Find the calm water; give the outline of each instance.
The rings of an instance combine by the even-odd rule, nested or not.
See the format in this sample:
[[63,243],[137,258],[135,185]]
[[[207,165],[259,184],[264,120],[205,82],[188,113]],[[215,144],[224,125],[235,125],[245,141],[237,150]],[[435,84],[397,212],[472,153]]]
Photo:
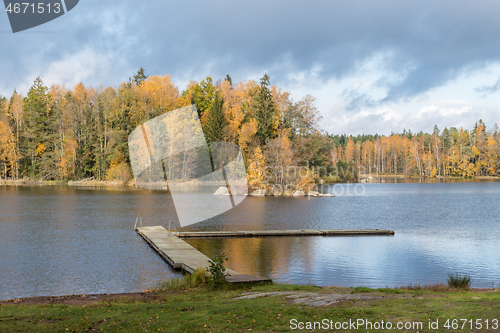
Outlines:
[[[248,198],[237,208],[219,216],[190,227],[185,230],[236,230],[316,228],[325,229],[381,228],[395,230],[395,237],[314,237],[292,238],[200,239],[188,241],[205,254],[211,255],[221,251],[227,253],[230,259],[227,266],[240,272],[271,277],[275,282],[323,285],[389,287],[412,283],[444,283],[449,273],[471,274],[474,287],[499,286],[500,279],[500,182],[434,184],[363,184],[325,188],[338,195],[334,198]],[[45,295],[130,292],[143,290],[169,278],[178,276],[145,243],[133,230],[136,215],[142,215],[144,225],[166,225],[176,219],[169,193],[122,189],[79,189],[64,187],[0,187],[1,210],[0,215],[0,299]]]

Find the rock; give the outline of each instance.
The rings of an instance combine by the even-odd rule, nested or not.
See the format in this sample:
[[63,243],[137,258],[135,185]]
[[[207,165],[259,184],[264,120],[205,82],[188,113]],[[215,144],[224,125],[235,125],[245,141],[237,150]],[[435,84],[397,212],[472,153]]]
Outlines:
[[325,193],[323,194],[319,194],[319,197],[335,197],[333,194],[329,193]]
[[223,186],[222,186],[217,189],[217,191],[213,194],[216,195],[229,195],[229,193],[227,187]]
[[367,300],[382,299],[385,297],[366,295],[338,293],[319,293],[297,292],[292,291],[288,292],[268,292],[266,293],[252,292],[240,294],[241,295],[234,300],[253,299],[260,297],[270,297],[277,296],[289,299],[292,303],[316,307],[326,306],[345,301],[354,300]]
[[292,191],[285,191],[283,194],[283,196],[288,197],[293,196],[294,192]]
[[305,196],[306,194],[302,191],[298,190],[300,191],[296,191],[293,195],[295,197],[301,196]]
[[253,191],[251,195],[254,196],[265,196],[266,194],[266,193],[265,189],[260,189]]
[[320,193],[316,191],[308,191],[307,195],[309,196],[313,196],[315,197],[320,195]]

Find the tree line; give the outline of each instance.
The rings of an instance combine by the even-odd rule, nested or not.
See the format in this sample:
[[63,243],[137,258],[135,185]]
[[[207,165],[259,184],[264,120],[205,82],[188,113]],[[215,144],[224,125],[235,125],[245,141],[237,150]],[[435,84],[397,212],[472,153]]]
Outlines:
[[[195,104],[207,142],[228,141],[240,145],[249,169],[249,182],[256,188],[267,186],[261,184],[265,177],[270,184],[284,185],[288,182],[297,181],[300,176],[289,177],[282,171],[291,166],[307,166],[311,160],[328,165],[330,139],[319,130],[318,123],[321,117],[314,104],[315,98],[309,95],[298,101],[293,101],[289,93],[275,86],[271,86],[269,76],[265,74],[259,83],[253,80],[234,83],[229,75],[215,83],[210,76],[201,82],[191,81],[182,93],[169,76],[147,76],[142,67],[134,77],[123,83],[116,89],[112,87],[86,87],[81,82],[71,89],[56,84],[48,87],[37,77],[25,97],[15,90],[10,98],[0,97],[0,178],[5,179],[60,180],[65,181],[92,178],[99,180],[128,180],[131,176],[127,139],[132,130],[149,119],[178,108]],[[306,173],[307,183],[314,180]]]
[[497,124],[488,129],[483,121],[479,120],[474,126],[472,130],[452,127],[440,131],[436,125],[432,133],[420,132],[416,134],[405,130],[401,133],[388,136],[368,135],[349,136],[345,135],[329,135],[335,144],[330,153],[333,161],[343,160],[347,162],[351,161],[357,165],[362,173],[400,174],[408,176],[424,176],[428,177],[449,176],[468,178],[487,176],[498,176],[500,171],[500,132]]
[[308,95],[295,102],[290,93],[270,84],[270,77],[265,73],[258,83],[252,80],[233,83],[229,75],[214,82],[211,76],[200,82],[192,81],[181,92],[169,76],[147,76],[142,66],[135,75],[118,87],[87,87],[80,83],[71,89],[61,85],[45,86],[40,78],[36,78],[26,96],[14,91],[10,98],[0,97],[0,178],[6,179],[59,180],[63,181],[87,179],[128,181],[131,177],[130,160],[128,150],[128,136],[138,126],[150,119],[178,108],[195,104],[207,142],[227,141],[240,145],[247,167],[247,176],[250,187],[281,193],[288,190],[307,189],[313,184],[323,181],[343,181],[356,180],[358,173],[383,173],[413,176],[456,176],[460,177],[497,176],[500,168],[499,153],[500,135],[496,124],[489,130],[481,120],[471,130],[446,128],[441,132],[436,126],[433,132],[413,134],[409,131],[388,136],[370,135],[330,135],[320,129],[318,123],[321,117],[315,105],[315,97]]

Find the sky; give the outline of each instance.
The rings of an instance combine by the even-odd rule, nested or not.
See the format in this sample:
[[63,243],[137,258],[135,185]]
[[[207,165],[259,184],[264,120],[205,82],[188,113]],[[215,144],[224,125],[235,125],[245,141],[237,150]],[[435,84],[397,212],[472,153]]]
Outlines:
[[490,129],[499,120],[500,108],[500,1],[407,1],[259,0],[245,1],[215,0],[211,1],[131,0],[81,0],[75,8],[61,17],[35,28],[13,34],[6,13],[0,15],[0,95],[10,97],[14,89],[25,94],[38,75],[48,86],[55,83],[71,88],[80,82],[97,88],[101,85],[117,87],[144,66],[147,75],[171,75],[181,92],[190,80],[200,81],[209,76],[216,80],[230,74],[234,81],[257,80],[268,72],[272,83],[290,92],[296,102],[309,93],[317,98],[316,105],[322,116],[321,129],[332,134],[390,134],[405,130],[431,132],[436,124],[441,131],[444,127],[471,128],[481,118]]

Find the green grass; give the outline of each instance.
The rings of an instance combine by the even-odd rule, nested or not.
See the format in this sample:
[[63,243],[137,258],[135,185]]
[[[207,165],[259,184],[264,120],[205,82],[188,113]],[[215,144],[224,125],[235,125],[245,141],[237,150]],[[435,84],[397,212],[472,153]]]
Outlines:
[[351,293],[370,293],[374,291],[374,289],[366,287],[358,287],[354,289]]
[[447,281],[449,286],[452,287],[462,289],[469,289],[471,284],[471,280],[470,276],[467,275],[461,276],[457,273],[454,275],[450,274],[448,279]]
[[157,290],[185,290],[204,287],[207,286],[209,279],[207,272],[203,269],[199,269],[192,274],[186,274],[181,278],[177,278],[169,280],[165,282],[160,283],[156,289]]
[[[498,290],[487,292],[456,290],[450,289],[446,292],[437,292],[421,289],[417,290],[354,288],[340,288],[328,289],[310,286],[278,285],[232,286],[233,289],[214,291],[204,287],[168,290],[158,289],[152,292],[149,300],[140,301],[124,298],[119,298],[92,304],[76,306],[60,304],[54,305],[24,305],[16,304],[0,305],[0,332],[162,332],[290,332],[290,320],[295,319],[300,322],[315,321],[326,319],[338,322],[361,319],[373,321],[405,322],[416,321],[428,325],[428,319],[440,321],[440,329],[432,332],[446,332],[451,331],[443,327],[446,319],[478,319],[487,320],[500,319],[500,294]],[[282,296],[278,296],[239,300],[233,299],[243,292],[300,291],[323,293],[333,292],[349,294],[354,291],[367,292],[366,296],[381,297],[373,300],[355,300],[324,307],[312,307],[293,303]],[[366,329],[348,329],[341,332],[366,332]],[[424,331],[429,331],[424,325]]]

